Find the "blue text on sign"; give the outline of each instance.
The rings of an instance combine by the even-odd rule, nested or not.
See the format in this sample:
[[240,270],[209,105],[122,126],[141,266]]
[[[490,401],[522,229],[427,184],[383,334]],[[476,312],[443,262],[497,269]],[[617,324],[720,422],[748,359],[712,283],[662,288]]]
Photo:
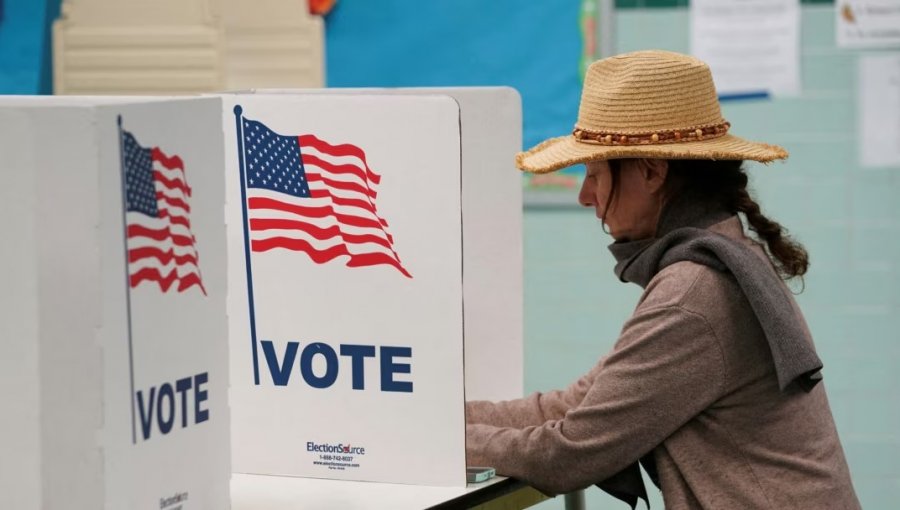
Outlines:
[[[202,408],[202,404],[208,399],[208,391],[202,388],[208,381],[208,372],[175,380],[174,384],[167,382],[157,387],[151,387],[146,394],[140,390],[135,393],[140,417],[142,435],[144,440],[148,440],[151,436],[154,422],[161,434],[166,435],[172,430],[176,422],[176,417],[181,416],[181,427],[186,428],[190,423],[197,424],[209,420],[209,410]],[[189,401],[194,402],[189,410]],[[176,401],[180,402],[180,406],[176,406]]]
[[[337,379],[341,363],[337,352],[328,344],[317,342],[306,345],[300,352],[300,342],[288,341],[280,362],[273,341],[263,340],[261,344],[273,383],[277,386],[286,386],[290,379],[299,350],[299,365],[301,376],[308,386],[321,389],[331,387]],[[409,347],[381,346],[377,350],[379,360],[381,391],[390,392],[413,392],[413,383],[409,381],[398,381],[393,377],[397,374],[411,374],[411,363],[395,361],[404,358],[411,359],[413,350]],[[352,389],[357,390],[365,390],[365,358],[376,358],[376,346],[366,345],[340,344],[339,355],[350,359],[350,365],[352,377]],[[324,361],[325,370],[322,375],[315,375],[312,364],[317,355]]]

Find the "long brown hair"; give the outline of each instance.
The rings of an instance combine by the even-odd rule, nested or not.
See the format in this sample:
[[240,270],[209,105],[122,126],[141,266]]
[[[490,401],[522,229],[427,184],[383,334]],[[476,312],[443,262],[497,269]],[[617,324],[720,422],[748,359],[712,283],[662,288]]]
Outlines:
[[[788,235],[788,231],[780,224],[765,216],[748,190],[748,177],[743,167],[743,161],[735,160],[669,160],[667,177],[663,189],[665,195],[671,197],[688,189],[701,200],[717,201],[727,210],[735,214],[742,213],[746,219],[750,229],[764,246],[778,273],[785,280],[803,276],[809,268],[809,255],[803,246]],[[605,208],[612,208],[618,193],[619,176],[625,160],[609,160],[611,184],[610,193]]]
[[809,268],[809,255],[803,246],[788,235],[788,231],[780,224],[765,216],[747,188],[748,177],[743,167],[743,161],[714,160],[669,160],[668,171],[663,193],[679,193],[687,189],[698,194],[698,198],[717,201],[730,212],[743,214],[750,229],[762,243],[780,276],[786,280],[803,276]]

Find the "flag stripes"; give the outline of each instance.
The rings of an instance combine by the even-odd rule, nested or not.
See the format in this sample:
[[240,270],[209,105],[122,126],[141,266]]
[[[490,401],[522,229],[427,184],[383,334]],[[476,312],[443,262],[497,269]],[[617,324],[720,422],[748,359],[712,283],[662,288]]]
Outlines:
[[159,147],[145,148],[140,145],[132,133],[122,130],[124,172],[126,192],[126,229],[130,285],[134,288],[144,282],[155,282],[164,293],[173,288],[181,293],[195,286],[206,295],[199,266],[199,256],[196,246],[196,239],[191,229],[190,208],[191,189],[187,182],[182,159],[176,155],[167,155]]
[[277,134],[262,123],[244,118],[242,122],[247,179],[247,206],[251,251],[264,252],[279,249],[303,252],[315,263],[323,264],[342,257],[347,267],[389,265],[411,279],[394,248],[394,238],[388,231],[388,222],[379,215],[376,202],[381,177],[370,168],[363,149],[351,144],[331,144],[313,135],[287,136]]

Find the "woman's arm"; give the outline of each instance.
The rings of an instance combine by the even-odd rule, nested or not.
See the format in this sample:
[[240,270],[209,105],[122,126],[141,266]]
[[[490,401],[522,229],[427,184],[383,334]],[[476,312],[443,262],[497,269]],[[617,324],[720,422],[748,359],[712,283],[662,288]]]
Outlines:
[[637,460],[721,396],[725,382],[724,360],[717,338],[703,317],[677,306],[666,306],[636,312],[628,322],[612,353],[602,362],[591,387],[581,402],[559,419],[523,429],[477,424],[467,425],[467,464],[495,466],[498,473],[526,480],[538,489],[553,493],[561,493],[585,487],[613,475]]
[[481,401],[470,401],[466,403],[466,423],[471,424],[483,424],[501,427],[523,428],[528,426],[539,425],[551,420],[557,420],[562,418],[566,412],[580,404],[591,387],[603,361],[602,359],[592,370],[563,390],[557,390],[545,393],[536,392],[525,398],[499,402]]

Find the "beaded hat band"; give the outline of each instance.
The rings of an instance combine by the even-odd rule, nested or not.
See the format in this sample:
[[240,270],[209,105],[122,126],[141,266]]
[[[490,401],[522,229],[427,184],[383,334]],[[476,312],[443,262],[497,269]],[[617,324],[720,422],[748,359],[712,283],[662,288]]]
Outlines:
[[573,130],[573,135],[578,142],[597,143],[603,145],[625,145],[675,143],[715,138],[725,135],[730,127],[730,123],[725,122],[714,126],[680,129],[659,132],[630,134],[594,132],[577,128]]
[[516,157],[517,167],[529,172],[544,173],[593,160],[633,158],[688,159],[741,159],[768,162],[788,157],[781,147],[746,140],[729,134],[730,124],[723,119],[709,66],[696,58],[666,51],[651,50],[624,54],[594,62],[586,73],[577,122],[571,135],[550,139]]

